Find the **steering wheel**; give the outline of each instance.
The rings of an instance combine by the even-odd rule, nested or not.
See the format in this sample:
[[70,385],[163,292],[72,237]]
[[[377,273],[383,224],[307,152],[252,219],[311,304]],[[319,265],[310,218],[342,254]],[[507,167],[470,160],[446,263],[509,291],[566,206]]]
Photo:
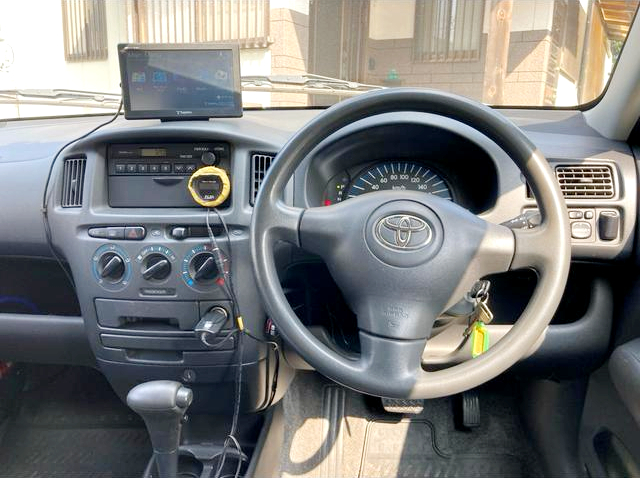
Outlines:
[[[533,347],[553,317],[565,289],[570,263],[570,243],[568,217],[564,199],[547,160],[514,124],[490,108],[460,96],[431,90],[399,88],[370,92],[330,107],[298,131],[279,153],[262,183],[253,212],[251,238],[252,260],[257,283],[267,310],[284,338],[314,369],[335,381],[365,394],[394,398],[433,398],[462,392],[494,378],[518,361]],[[351,123],[375,115],[402,111],[433,113],[459,121],[483,133],[505,151],[524,174],[537,198],[542,218],[541,225],[529,230],[514,230],[488,222],[446,199],[414,191],[381,191],[363,195],[326,207],[304,209],[288,206],[282,200],[284,187],[304,158],[325,138]],[[421,365],[422,354],[437,316],[460,300],[480,277],[525,267],[534,269],[540,277],[528,305],[510,331],[481,356],[445,369],[426,372]],[[345,356],[320,341],[301,323],[282,292],[274,259],[274,244],[285,240],[321,256],[357,319],[361,351],[357,358]]]

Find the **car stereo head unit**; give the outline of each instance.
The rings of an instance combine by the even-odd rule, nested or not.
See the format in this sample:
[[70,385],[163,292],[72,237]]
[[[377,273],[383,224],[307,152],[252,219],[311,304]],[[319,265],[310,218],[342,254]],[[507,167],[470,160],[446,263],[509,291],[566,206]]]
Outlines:
[[125,117],[129,119],[157,119],[168,120],[205,119],[219,117],[242,117],[242,103],[240,83],[239,49],[237,45],[225,44],[198,44],[122,44],[118,45]]

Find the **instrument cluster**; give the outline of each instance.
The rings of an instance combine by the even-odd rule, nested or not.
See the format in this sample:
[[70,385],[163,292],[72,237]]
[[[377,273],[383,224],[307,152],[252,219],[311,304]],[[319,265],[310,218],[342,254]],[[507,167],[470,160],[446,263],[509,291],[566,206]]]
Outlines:
[[341,172],[330,180],[325,189],[323,204],[326,206],[346,200],[363,194],[385,190],[413,190],[436,195],[445,199],[455,201],[455,192],[443,174],[431,165],[426,162],[414,160],[382,160],[362,167],[361,165]]

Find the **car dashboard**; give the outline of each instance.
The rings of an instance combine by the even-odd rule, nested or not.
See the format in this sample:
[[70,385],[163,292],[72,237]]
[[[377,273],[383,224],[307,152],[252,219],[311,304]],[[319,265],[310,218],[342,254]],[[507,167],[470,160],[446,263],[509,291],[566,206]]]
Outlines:
[[[24,286],[11,293],[26,298],[38,296],[34,289],[48,286],[29,276],[29,263],[50,260],[55,254],[67,263],[76,288],[70,293],[61,274],[50,289],[78,302],[65,313],[43,307],[38,313],[0,308],[0,347],[5,359],[96,364],[123,397],[134,383],[159,378],[183,381],[200,390],[195,407],[229,404],[238,344],[235,338],[218,338],[208,347],[193,334],[197,323],[211,310],[222,310],[228,318],[223,330],[232,328],[233,309],[210,250],[220,246],[233,272],[233,284],[247,329],[262,333],[268,320],[253,275],[249,243],[252,208],[264,176],[287,140],[320,110],[246,111],[243,118],[172,122],[119,120],[61,151],[52,172],[46,218],[43,222],[42,199],[51,161],[62,146],[105,120],[101,117],[43,119],[2,123],[0,130],[0,248],[0,287],[13,283],[18,268]],[[446,198],[497,224],[537,210],[537,203],[520,172],[504,151],[472,128],[440,116],[418,113],[390,113],[358,121],[328,137],[306,158],[282,193],[284,202],[301,207],[325,207],[380,190],[414,189]],[[567,302],[523,366],[546,369],[594,360],[605,350],[611,326],[611,289],[602,266],[630,260],[634,246],[638,191],[635,159],[627,143],[608,140],[588,127],[581,112],[530,110],[501,110],[506,117],[517,124],[549,160],[567,200],[572,239],[573,275],[566,293]],[[275,257],[291,302],[304,323],[357,354],[357,345],[350,334],[350,316],[319,260],[292,245],[282,244]],[[228,199],[212,212],[192,202],[186,187],[191,173],[212,163],[228,172],[231,189]],[[251,341],[243,347],[246,389],[245,407],[256,411],[269,403],[268,347]],[[536,274],[519,273],[495,281],[497,326],[507,330],[525,305]],[[448,347],[446,331],[431,341],[432,363],[441,363]],[[291,349],[286,362],[295,369],[308,367]],[[333,334],[335,318],[342,323],[339,334]],[[582,294],[585,299],[576,306],[575,296]]]

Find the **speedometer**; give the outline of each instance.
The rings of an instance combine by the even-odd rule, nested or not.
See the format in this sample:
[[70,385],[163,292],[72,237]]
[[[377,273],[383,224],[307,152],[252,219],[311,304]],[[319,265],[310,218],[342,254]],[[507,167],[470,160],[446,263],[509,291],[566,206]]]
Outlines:
[[347,188],[347,194],[340,199],[351,198],[366,193],[384,190],[414,190],[436,195],[445,199],[452,200],[452,194],[451,190],[443,178],[428,166],[419,162],[409,161],[386,161],[371,166],[360,172],[353,180]]

